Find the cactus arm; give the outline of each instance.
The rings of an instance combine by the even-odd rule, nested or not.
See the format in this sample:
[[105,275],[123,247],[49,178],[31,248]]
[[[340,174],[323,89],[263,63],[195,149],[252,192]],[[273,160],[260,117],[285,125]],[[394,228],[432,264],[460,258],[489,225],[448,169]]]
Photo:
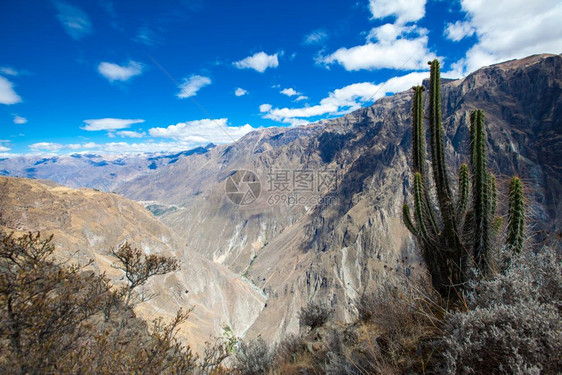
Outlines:
[[457,217],[458,222],[463,222],[465,217],[468,206],[469,200],[470,182],[469,169],[467,164],[462,164],[459,171],[459,193]]
[[414,175],[414,207],[415,211],[414,213],[417,223],[419,227],[419,234],[420,240],[426,241],[429,239],[429,235],[426,223],[424,192],[424,189],[421,175],[418,171]]
[[513,177],[510,183],[509,192],[509,205],[507,229],[507,246],[515,253],[521,252],[524,239],[525,214],[523,189],[521,181],[518,177]]
[[425,160],[426,156],[425,151],[425,138],[423,124],[423,91],[426,89],[422,86],[413,86],[414,94],[412,112],[412,127],[413,131],[412,138],[412,150],[413,170],[420,173],[423,186],[423,195],[424,201],[423,205],[426,211],[426,215],[429,222],[430,227],[429,229],[435,237],[439,232],[438,226],[435,217],[434,209],[429,196],[427,189],[428,184],[427,177],[425,170]]
[[431,65],[430,88],[429,115],[429,122],[431,146],[431,153],[434,178],[437,190],[437,194],[441,211],[445,222],[449,220],[451,200],[451,192],[447,175],[444,154],[444,131],[442,123],[441,102],[439,64],[438,60],[434,60],[429,64]]
[[413,157],[413,168],[414,172],[418,172],[423,176],[425,173],[425,147],[423,127],[423,96],[424,86],[413,86],[414,94],[412,111],[413,133],[412,145]]
[[490,211],[491,207],[490,200],[490,196],[489,173],[487,169],[486,148],[486,139],[484,125],[484,115],[482,110],[476,110],[475,114],[471,114],[472,125],[471,134],[473,138],[471,141],[472,146],[471,148],[473,187],[473,204],[475,225],[474,232],[474,256],[477,267],[485,274],[491,267],[489,256],[490,248]]
[[408,204],[404,204],[403,207],[403,219],[405,224],[407,228],[414,236],[418,237],[418,230],[416,229],[411,217],[410,210],[410,208]]
[[496,215],[497,201],[497,197],[496,180],[495,176],[493,173],[489,173],[489,191],[490,203],[489,201],[490,207],[490,219],[494,219]]

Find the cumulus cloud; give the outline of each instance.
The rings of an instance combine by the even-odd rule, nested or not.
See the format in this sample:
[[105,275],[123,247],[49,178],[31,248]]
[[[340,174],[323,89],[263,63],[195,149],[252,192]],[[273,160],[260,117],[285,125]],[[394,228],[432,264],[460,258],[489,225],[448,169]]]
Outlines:
[[55,2],[55,6],[58,12],[57,17],[61,23],[64,29],[72,38],[77,40],[87,35],[91,34],[93,30],[88,15],[79,8],[66,2],[60,1]]
[[262,103],[259,107],[260,112],[267,112],[271,110],[273,105],[265,103],[263,105]]
[[199,145],[211,143],[219,144],[224,143],[229,143],[239,139],[246,134],[256,129],[248,124],[237,127],[228,125],[226,117],[219,119],[205,119],[183,122],[165,127],[158,127],[149,129],[149,133],[152,137],[163,138],[168,138],[191,145]]
[[98,131],[105,130],[110,131],[122,129],[127,128],[133,124],[142,123],[146,120],[140,119],[129,119],[107,118],[103,118],[101,119],[92,119],[84,120],[85,125],[81,129],[89,131]]
[[14,115],[13,119],[13,123],[16,124],[23,124],[27,123],[27,119],[23,117],[18,115]]
[[355,83],[333,91],[317,105],[297,108],[274,108],[268,104],[262,104],[260,107],[260,112],[264,113],[263,117],[272,120],[293,125],[297,124],[308,123],[305,119],[326,115],[341,115],[352,111],[359,108],[366,102],[379,99],[389,93],[393,93],[405,90],[427,78],[428,74],[424,72],[414,72],[403,76],[392,78],[383,83],[375,84],[369,82]]
[[342,65],[347,71],[355,71],[363,69],[372,70],[386,68],[404,70],[427,69],[427,61],[435,58],[435,54],[431,53],[428,48],[428,30],[414,25],[407,25],[387,23],[372,29],[367,36],[366,44],[348,48],[343,47],[328,56],[320,57],[317,62],[326,64],[328,66],[335,63]]
[[325,30],[321,29],[318,29],[306,35],[303,39],[303,44],[308,45],[320,45],[324,43],[328,38],[328,34]]
[[467,37],[474,35],[476,29],[472,26],[470,22],[462,21],[458,21],[454,23],[448,23],[445,30],[444,34],[447,39],[454,41],[459,41]]
[[507,3],[503,1],[493,2],[484,2],[477,0],[461,0],[462,10],[466,12],[468,21],[475,31],[478,41],[456,65],[457,70],[462,70],[464,74],[469,73],[483,66],[515,58],[519,58],[538,53],[550,53],[559,54],[562,50],[562,21],[562,3],[557,0],[538,0],[532,1],[514,0]]
[[405,23],[419,20],[424,17],[426,0],[370,0],[369,6],[373,19],[381,19],[392,16],[396,17],[397,23]]
[[4,153],[11,150],[12,149],[6,146],[1,143],[0,144],[0,153]]
[[404,39],[397,39],[387,43],[369,43],[362,45],[349,48],[341,48],[330,55],[319,60],[327,65],[337,63],[341,65],[348,71],[355,71],[363,69],[372,70],[385,68],[403,70],[427,69],[427,61],[434,59],[436,55],[429,51],[427,46],[428,40],[427,36],[421,36],[412,40]]
[[271,68],[275,68],[279,66],[278,58],[278,54],[276,53],[273,55],[268,55],[262,51],[238,61],[234,62],[234,65],[239,69],[253,69],[261,73],[265,72],[266,69]]
[[146,134],[145,132],[127,131],[119,131],[115,134],[123,138],[141,138],[145,136]]
[[290,97],[300,95],[301,93],[292,88],[286,88],[280,91],[281,95],[282,94]]
[[340,64],[348,71],[384,69],[411,70],[427,69],[427,61],[437,57],[428,49],[428,30],[411,23],[419,20],[424,17],[426,0],[370,0],[369,7],[372,14],[372,19],[380,20],[389,17],[394,17],[396,21],[375,27],[368,33],[365,44],[349,47],[343,47],[326,56],[320,56],[316,58],[317,63],[324,64],[328,67],[333,64]]
[[200,89],[206,86],[211,84],[211,79],[207,77],[199,75],[193,75],[188,78],[184,78],[180,87],[181,91],[177,95],[178,98],[185,98],[195,96]]
[[9,105],[18,103],[22,101],[21,97],[14,91],[12,82],[5,78],[0,75],[0,103],[3,104]]
[[58,143],[44,142],[37,142],[39,143],[35,143],[28,146],[31,151],[34,152],[44,152],[55,153],[57,152],[64,147],[63,145]]
[[249,92],[246,90],[241,88],[237,88],[235,91],[235,96],[242,96],[247,94]]
[[309,99],[308,98],[308,97],[303,95],[299,95],[295,100],[296,101],[300,101]]
[[141,63],[130,60],[126,65],[120,65],[113,63],[103,62],[98,65],[98,72],[106,78],[111,82],[116,81],[126,81],[135,76],[141,74],[143,70],[143,66]]

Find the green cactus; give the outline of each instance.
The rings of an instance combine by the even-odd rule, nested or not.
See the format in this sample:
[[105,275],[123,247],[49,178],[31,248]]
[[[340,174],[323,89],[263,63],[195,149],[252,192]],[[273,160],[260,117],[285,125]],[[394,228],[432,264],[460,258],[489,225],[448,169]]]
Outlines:
[[524,239],[525,214],[523,189],[521,181],[518,177],[513,177],[510,183],[509,192],[509,203],[507,235],[506,244],[510,250],[516,253],[521,252]]
[[[408,205],[404,204],[403,211],[405,225],[416,238],[432,279],[433,286],[445,297],[458,295],[458,289],[465,284],[471,267],[475,267],[484,275],[493,272],[492,255],[492,248],[502,222],[500,218],[495,218],[497,197],[495,176],[487,170],[486,137],[483,111],[477,110],[470,113],[470,167],[466,164],[462,164],[459,171],[458,186],[456,197],[451,188],[444,156],[444,133],[441,110],[439,61],[435,60],[431,62],[429,112],[429,120],[431,163],[437,201],[437,205],[432,203],[428,189],[428,178],[425,168],[425,138],[423,126],[423,86],[415,86],[412,111],[413,133],[412,140],[414,180],[413,188],[414,198],[413,218]],[[510,208],[508,238],[508,244],[515,251],[520,251],[522,240],[523,216],[522,189],[518,178],[510,190]]]
[[475,223],[474,234],[474,259],[478,268],[483,272],[487,272],[491,267],[490,251],[491,231],[491,208],[496,205],[491,203],[490,188],[489,178],[490,173],[487,169],[486,144],[486,135],[484,127],[484,114],[482,110],[476,110],[471,113],[471,154],[473,206]]

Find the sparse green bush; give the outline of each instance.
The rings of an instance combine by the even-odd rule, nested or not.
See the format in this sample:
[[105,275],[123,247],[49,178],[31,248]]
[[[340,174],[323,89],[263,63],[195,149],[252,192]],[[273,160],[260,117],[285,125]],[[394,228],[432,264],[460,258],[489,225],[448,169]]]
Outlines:
[[327,306],[326,304],[312,301],[302,308],[299,314],[299,322],[301,327],[309,327],[313,329],[320,327],[326,323],[329,319],[332,313],[332,309]]

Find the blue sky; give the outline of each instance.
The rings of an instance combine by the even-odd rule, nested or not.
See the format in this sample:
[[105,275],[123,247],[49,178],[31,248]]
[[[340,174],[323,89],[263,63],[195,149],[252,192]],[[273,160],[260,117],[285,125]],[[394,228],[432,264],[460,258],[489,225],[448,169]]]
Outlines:
[[557,0],[463,1],[423,0],[300,1],[218,1],[190,0],[146,1],[91,0],[43,1],[1,0],[0,9],[0,157],[31,154],[64,154],[78,152],[114,153],[161,152],[182,150],[209,143],[228,143],[257,128],[275,126],[297,126],[340,115],[370,104],[380,97],[407,89],[427,76],[427,61],[435,57],[442,61],[444,74],[451,77],[461,77],[484,65],[538,53],[562,53],[562,3]]

